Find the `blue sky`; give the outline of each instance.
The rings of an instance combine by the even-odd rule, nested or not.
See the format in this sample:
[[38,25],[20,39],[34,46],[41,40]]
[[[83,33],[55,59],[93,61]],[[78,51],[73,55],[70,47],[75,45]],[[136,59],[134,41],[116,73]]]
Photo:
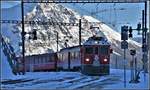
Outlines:
[[1,8],[9,8],[14,6],[15,5],[19,4],[21,2],[19,1],[1,1]]
[[[97,3],[95,4],[83,4],[85,5],[81,4],[63,4],[66,6],[70,8],[74,9],[80,13],[81,15],[86,14],[86,15],[90,15],[90,14],[93,10],[95,13],[96,9],[97,11],[101,11],[105,10],[107,11],[97,13],[96,15],[92,15],[96,18],[104,22],[110,26],[115,29],[117,29],[117,31],[120,31],[120,27],[123,25],[130,25],[134,27],[135,29],[138,22],[141,22],[141,13],[144,8],[144,4],[142,3],[134,3],[130,4],[124,3],[118,4],[120,3],[114,4],[103,3],[97,4]],[[1,3],[1,7],[4,8],[8,8],[13,6],[21,2],[17,1],[17,2],[12,1],[10,2],[5,2]],[[113,27],[113,24],[116,23],[116,27]],[[117,10],[120,9],[123,8],[126,10]],[[117,9],[116,11],[113,9]],[[86,12],[87,11],[89,12]]]
[[[135,4],[114,4],[116,5],[112,4],[108,4],[104,3],[102,4],[86,4],[82,5],[80,4],[76,4],[76,6],[69,4],[66,6],[73,8],[78,9],[78,10],[81,14],[84,13],[85,15],[85,13],[84,9],[85,10],[89,12],[94,11],[95,13],[96,9],[98,6],[98,11],[108,10],[104,12],[99,12],[95,17],[101,20],[102,21],[107,22],[105,23],[110,24],[117,23],[117,27],[118,25],[120,26],[121,24],[125,25],[123,24],[129,23],[134,27],[136,27],[136,23],[141,22],[141,13],[144,8],[144,4],[139,3],[141,4],[139,4],[135,3],[137,4],[133,3]],[[117,10],[120,9],[121,8],[124,8],[125,10]],[[115,11],[114,8],[118,9]],[[81,7],[82,9],[82,10],[80,9]],[[87,14],[89,13],[86,13],[86,15]],[[97,7],[95,6],[97,5]],[[119,29],[118,27],[117,29]]]

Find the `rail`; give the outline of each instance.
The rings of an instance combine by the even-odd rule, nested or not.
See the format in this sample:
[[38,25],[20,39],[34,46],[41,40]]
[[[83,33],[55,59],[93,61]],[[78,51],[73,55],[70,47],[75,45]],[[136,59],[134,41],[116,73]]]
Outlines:
[[7,58],[7,60],[12,70],[12,73],[16,75],[17,75],[18,71],[17,64],[18,66],[18,62],[15,52],[14,54],[14,50],[13,47],[9,44],[11,43],[7,43],[1,34],[0,35],[1,42],[3,53],[4,51],[4,54]]

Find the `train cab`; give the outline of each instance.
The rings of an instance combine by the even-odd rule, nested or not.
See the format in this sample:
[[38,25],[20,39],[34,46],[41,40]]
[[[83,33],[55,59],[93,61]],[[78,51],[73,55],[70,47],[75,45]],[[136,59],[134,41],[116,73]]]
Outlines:
[[82,65],[81,63],[82,67],[81,65],[81,71],[83,74],[92,75],[105,75],[109,74],[109,69],[110,55],[111,51],[110,48],[110,44],[105,38],[101,37],[93,37],[89,38],[82,46],[81,49],[81,61]]

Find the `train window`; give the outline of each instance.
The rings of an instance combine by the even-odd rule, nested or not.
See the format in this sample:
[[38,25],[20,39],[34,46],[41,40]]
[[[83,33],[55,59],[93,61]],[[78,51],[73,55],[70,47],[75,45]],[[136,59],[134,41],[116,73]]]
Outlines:
[[78,52],[75,52],[75,59],[79,58],[78,57]]
[[40,58],[36,58],[40,60],[40,64],[42,64],[42,58],[38,57]]
[[80,58],[81,56],[80,52],[78,52],[77,57]]
[[48,59],[49,62],[51,62],[51,56],[49,56]]
[[61,54],[58,54],[58,59],[61,60],[62,59]]
[[85,53],[88,54],[93,54],[93,48],[91,47],[86,47],[85,49]]
[[41,59],[43,64],[45,62],[45,58],[43,57]]
[[42,60],[39,58],[38,57],[40,64],[42,64]]
[[63,61],[63,54],[61,54],[62,56],[61,60]]
[[52,54],[51,62],[55,60],[55,56],[53,55]]
[[75,60],[75,52],[72,52],[72,56],[71,54],[73,60],[74,58]]
[[74,52],[74,59],[76,59],[76,52]]
[[65,59],[65,54],[63,52],[62,57],[62,61],[66,60]]
[[41,64],[41,59],[40,58],[36,59],[38,60],[39,64]]
[[100,53],[105,55],[108,54],[109,48],[108,46],[103,46],[99,48],[99,51]]
[[98,47],[95,47],[95,54],[98,54]]
[[70,59],[73,59],[73,52],[70,52]]
[[36,61],[37,60],[39,59],[41,64],[42,64],[42,57],[37,57]]
[[35,59],[34,57],[33,64],[35,64],[36,57]]
[[46,57],[46,62],[49,62],[49,56]]

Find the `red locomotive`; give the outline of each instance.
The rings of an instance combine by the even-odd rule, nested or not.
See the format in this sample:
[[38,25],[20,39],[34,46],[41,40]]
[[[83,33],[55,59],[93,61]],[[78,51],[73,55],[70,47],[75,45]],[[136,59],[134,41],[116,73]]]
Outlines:
[[50,53],[37,55],[27,56],[25,58],[25,67],[26,71],[42,71],[59,70],[80,70],[81,72],[81,73],[89,75],[104,75],[109,74],[109,65],[111,49],[110,48],[110,43],[103,37],[98,37],[92,36],[94,37],[90,37],[83,45],[79,46],[75,46],[62,49],[57,53]]
[[83,46],[81,48],[81,72],[85,74],[92,75],[104,75],[109,74],[109,66],[110,58],[110,54],[112,51],[110,48],[110,43],[108,43],[108,42],[105,38],[101,37],[92,37],[90,38],[89,38],[87,42],[85,42]]

